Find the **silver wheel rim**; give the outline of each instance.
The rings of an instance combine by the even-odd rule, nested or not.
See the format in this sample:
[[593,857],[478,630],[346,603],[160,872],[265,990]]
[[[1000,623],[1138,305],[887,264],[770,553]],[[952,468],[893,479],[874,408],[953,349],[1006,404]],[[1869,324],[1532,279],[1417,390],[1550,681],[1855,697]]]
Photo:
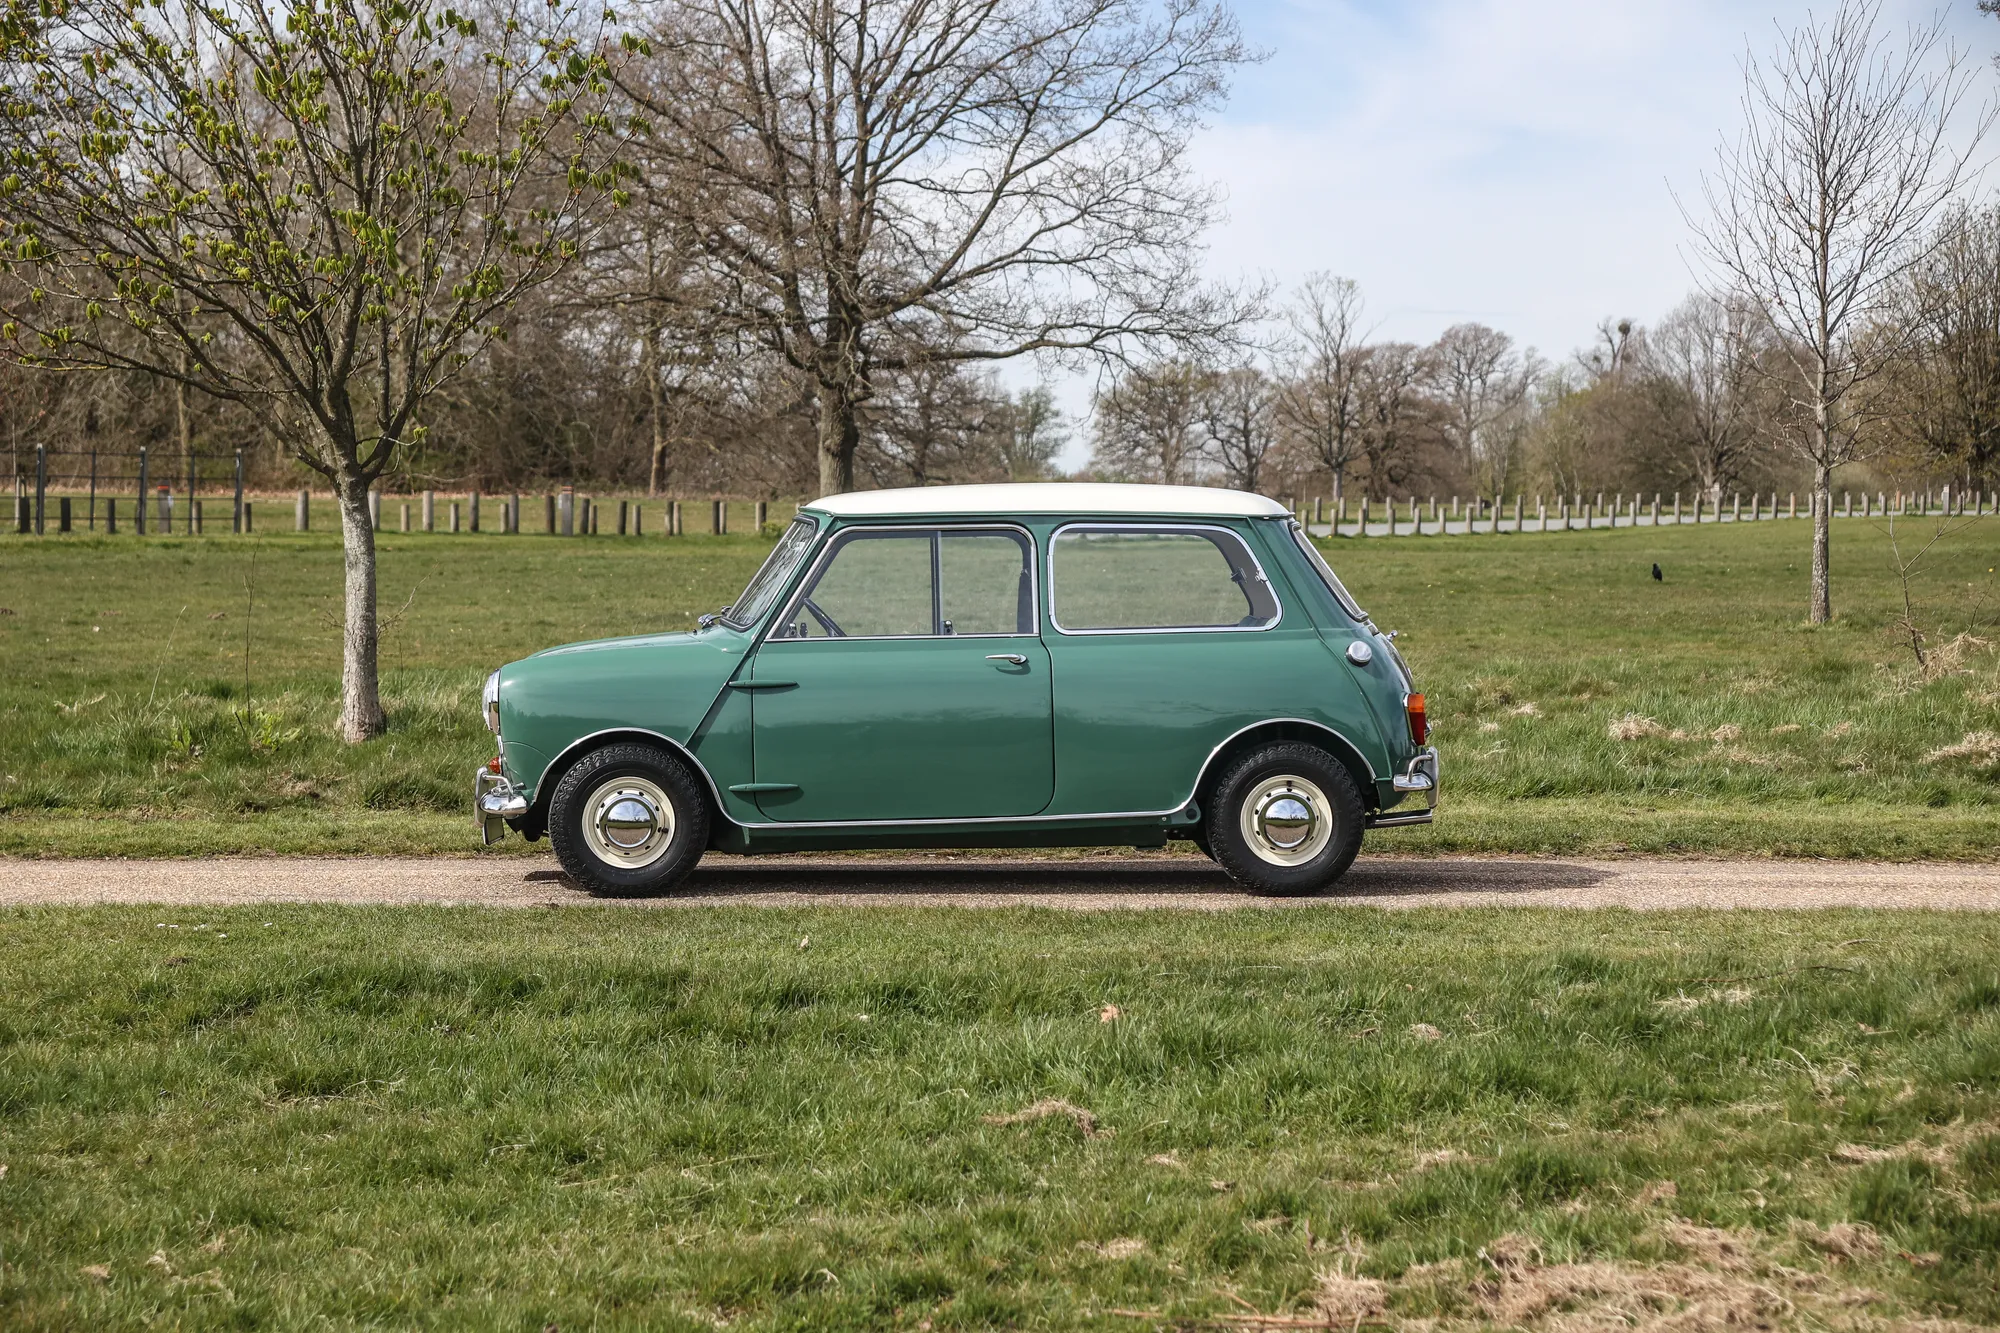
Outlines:
[[1313,781],[1294,775],[1278,775],[1260,781],[1248,792],[1240,807],[1240,828],[1246,844],[1264,862],[1283,867],[1294,867],[1310,862],[1324,850],[1332,837],[1332,809],[1323,791]]
[[636,870],[653,864],[665,854],[672,841],[676,822],[671,798],[657,783],[642,777],[625,776],[609,780],[592,791],[583,805],[582,830],[587,845],[600,860],[617,869]]

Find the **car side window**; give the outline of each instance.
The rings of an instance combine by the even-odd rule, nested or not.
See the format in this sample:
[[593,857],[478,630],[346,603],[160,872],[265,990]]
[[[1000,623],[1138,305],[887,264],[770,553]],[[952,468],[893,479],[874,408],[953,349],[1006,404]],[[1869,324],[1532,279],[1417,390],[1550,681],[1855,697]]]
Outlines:
[[1052,618],[1064,632],[1269,628],[1280,618],[1277,599],[1259,564],[1238,535],[1228,529],[1200,526],[1075,525],[1057,531],[1051,550]]
[[861,638],[1031,634],[1035,632],[1032,548],[1025,534],[1011,529],[854,531],[837,536],[817,571],[810,577],[771,637],[779,639]]
[[940,534],[941,609],[944,632],[959,635],[1000,635],[1036,633],[1031,548],[1026,535],[1013,530],[969,531],[946,530]]

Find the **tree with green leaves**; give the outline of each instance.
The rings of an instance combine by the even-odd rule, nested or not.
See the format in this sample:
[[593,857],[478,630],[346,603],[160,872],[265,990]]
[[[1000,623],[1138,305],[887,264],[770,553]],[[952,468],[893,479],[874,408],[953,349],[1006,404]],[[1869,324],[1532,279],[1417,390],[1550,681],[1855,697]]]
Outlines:
[[600,199],[615,198],[611,124],[600,109],[607,73],[601,11],[586,17],[557,3],[467,15],[419,0],[0,0],[0,266],[0,348],[30,364],[68,371],[133,367],[277,418],[299,460],[327,478],[339,499],[346,559],[341,735],[356,743],[384,729],[377,670],[376,558],[367,494],[400,451],[420,438],[423,403],[497,332],[508,305],[566,264]]

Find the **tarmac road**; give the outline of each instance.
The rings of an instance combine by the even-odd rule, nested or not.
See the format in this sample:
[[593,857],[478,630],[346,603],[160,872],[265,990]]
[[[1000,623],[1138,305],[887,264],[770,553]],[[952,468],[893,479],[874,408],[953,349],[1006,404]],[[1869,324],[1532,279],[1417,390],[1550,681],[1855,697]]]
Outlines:
[[2000,864],[1941,862],[1896,864],[1797,860],[1616,860],[1368,857],[1358,862],[1333,893],[1306,899],[1259,899],[1240,893],[1211,863],[1192,855],[988,859],[937,853],[892,858],[710,856],[676,894],[651,900],[598,897],[572,886],[548,857],[396,858],[224,858],[193,860],[0,860],[0,907],[96,903],[218,905],[278,902],[536,907],[888,906],[1043,907],[1078,910],[1482,906],[1661,909],[1859,907],[1954,910],[2000,910]]

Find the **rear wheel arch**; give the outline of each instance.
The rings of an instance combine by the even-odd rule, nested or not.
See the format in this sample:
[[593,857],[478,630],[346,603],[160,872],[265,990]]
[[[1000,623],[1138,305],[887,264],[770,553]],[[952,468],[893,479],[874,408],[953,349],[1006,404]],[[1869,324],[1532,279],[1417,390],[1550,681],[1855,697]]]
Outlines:
[[1205,764],[1196,787],[1196,798],[1206,819],[1215,785],[1236,759],[1252,750],[1277,742],[1297,742],[1315,745],[1333,756],[1347,769],[1363,799],[1365,807],[1371,811],[1379,808],[1378,779],[1370,764],[1356,745],[1331,727],[1301,719],[1274,719],[1245,729],[1231,737],[1213,753]]

